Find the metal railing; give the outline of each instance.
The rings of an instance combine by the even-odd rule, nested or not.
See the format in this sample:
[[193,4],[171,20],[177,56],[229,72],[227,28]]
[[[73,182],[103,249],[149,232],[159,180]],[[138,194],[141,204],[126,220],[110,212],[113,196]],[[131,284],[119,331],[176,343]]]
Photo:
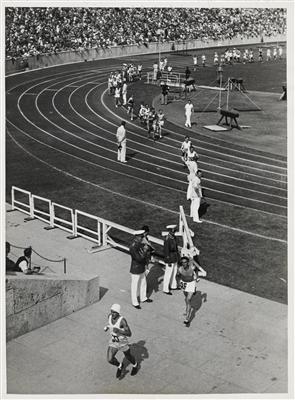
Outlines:
[[[128,252],[129,248],[125,243],[130,241],[130,236],[134,236],[134,230],[124,226],[79,210],[74,210],[39,196],[33,195],[29,192],[14,186],[12,188],[12,210],[16,209],[29,215],[33,218],[39,219],[50,225],[49,229],[57,227],[72,234],[71,238],[78,237],[82,237],[96,244],[93,251],[98,248],[102,249],[110,246],[120,248]],[[182,255],[189,255],[192,257],[200,253],[193,243],[192,238],[194,234],[189,228],[186,219],[184,211],[182,206],[180,206],[179,223],[179,231],[175,234],[182,237],[183,245],[179,248]],[[165,241],[149,235],[149,241],[154,244],[163,247]],[[128,240],[123,242],[117,238],[114,231],[118,231],[122,232],[128,236]],[[19,192],[28,196],[28,203],[23,203],[22,201],[16,200],[16,196]],[[48,211],[44,211],[36,208],[36,200],[40,201],[48,207]],[[162,232],[162,236],[167,235],[167,232]],[[158,262],[164,264],[163,260],[159,259]],[[68,218],[56,214],[61,213]],[[111,230],[113,231],[112,237]]]

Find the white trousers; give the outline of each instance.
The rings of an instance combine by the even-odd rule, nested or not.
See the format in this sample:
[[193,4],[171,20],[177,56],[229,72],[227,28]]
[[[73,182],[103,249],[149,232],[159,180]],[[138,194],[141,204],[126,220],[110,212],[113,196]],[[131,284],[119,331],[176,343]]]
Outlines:
[[199,216],[198,210],[199,210],[201,199],[200,197],[195,197],[191,199],[190,214],[190,215],[193,219],[194,222],[196,222],[200,221]]
[[127,103],[127,91],[126,93],[122,93],[123,103],[123,105],[126,105]]
[[185,126],[191,127],[191,113],[187,114],[185,114],[186,118]]
[[118,161],[125,162],[126,160],[126,141],[123,141],[121,144],[122,148],[120,149],[118,149],[118,158],[117,156]]
[[137,297],[139,296],[141,302],[147,300],[146,291],[147,293],[147,285],[145,272],[141,274],[131,274],[131,297],[132,305],[135,306],[139,305]]
[[168,292],[170,291],[169,287],[170,285],[171,289],[176,289],[177,287],[176,277],[177,271],[177,262],[169,264],[171,265],[170,268],[166,262],[165,267],[165,271],[163,285],[163,291],[167,293]]

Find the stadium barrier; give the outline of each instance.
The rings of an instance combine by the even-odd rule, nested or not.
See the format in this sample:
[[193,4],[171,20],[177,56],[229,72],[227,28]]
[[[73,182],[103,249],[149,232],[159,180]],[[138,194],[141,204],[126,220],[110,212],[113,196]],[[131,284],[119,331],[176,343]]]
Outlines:
[[[74,221],[74,213],[72,209],[59,204],[54,202],[51,204],[52,222],[52,226],[60,228],[74,235],[75,230]],[[67,215],[70,219],[66,219],[61,216],[56,215],[61,211],[62,211],[62,213]]]
[[[37,218],[47,223],[49,222],[52,227],[52,219],[51,217],[52,215],[51,209],[52,205],[50,200],[39,196],[33,195],[31,196],[32,200],[32,210],[33,218]],[[37,200],[41,204],[40,208],[37,208],[37,203],[36,205]],[[46,206],[47,210],[47,211],[41,210]]]
[[[115,235],[111,236],[109,231],[113,230],[122,232],[128,235],[128,243],[130,238],[134,234],[134,230],[124,226],[84,212],[66,207],[42,197],[34,195],[28,191],[12,186],[11,192],[12,202],[12,211],[16,209],[31,216],[31,219],[39,219],[48,224],[49,228],[45,226],[45,230],[57,227],[73,234],[67,238],[82,237],[96,244],[88,252],[94,252],[98,250],[102,250],[110,246],[129,251],[129,247],[118,239],[114,239]],[[176,236],[182,236],[183,244],[180,248],[181,254],[193,257],[201,253],[194,245],[192,239],[194,233],[189,229],[183,208],[184,207],[180,206],[179,223],[179,229]],[[164,240],[149,235],[149,241],[161,247],[164,245]],[[24,194],[27,198],[28,204],[15,199],[18,193]],[[41,206],[47,206],[47,211],[36,207],[36,201],[41,201]],[[198,266],[199,271],[204,272],[201,276],[206,276],[206,272]],[[163,259],[156,259],[159,263],[164,264]],[[162,236],[166,236],[167,232],[162,232]]]
[[[75,223],[74,224],[74,235],[75,237],[80,236],[85,238],[96,243],[98,247],[102,245],[102,238],[99,218],[90,214],[77,210],[75,210],[74,219]],[[81,219],[83,217],[92,223],[95,224],[95,229],[92,229],[87,226],[83,226]]]
[[[24,213],[29,215],[32,219],[33,217],[33,212],[32,197],[30,192],[19,188],[14,186],[12,186],[11,194],[12,202],[12,211],[16,209]],[[24,196],[27,201],[26,204],[23,199],[23,201],[19,200],[16,198],[21,192],[22,196],[23,194],[22,199]]]
[[[84,62],[110,58],[126,57],[134,55],[166,53],[171,52],[178,53],[190,50],[197,50],[215,47],[224,47],[250,45],[262,43],[261,37],[248,38],[238,37],[233,39],[213,40],[203,40],[171,41],[162,43],[152,42],[145,45],[128,45],[112,47],[107,49],[97,48],[74,50],[76,51],[64,51],[54,54],[42,54],[35,56],[30,56],[26,59],[21,58],[15,59],[6,59],[5,66],[5,74],[7,75],[28,70],[32,70],[65,64],[70,64],[80,62]],[[286,35],[282,34],[274,36],[268,37],[263,37],[263,43],[286,42]]]

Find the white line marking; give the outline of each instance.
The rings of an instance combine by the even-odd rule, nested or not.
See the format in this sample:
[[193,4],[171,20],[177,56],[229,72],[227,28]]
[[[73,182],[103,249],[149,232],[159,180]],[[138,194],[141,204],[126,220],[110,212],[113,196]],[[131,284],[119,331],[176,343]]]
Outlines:
[[[89,164],[99,168],[107,170],[126,177],[134,179],[134,176],[129,174],[112,169],[95,163],[67,152],[53,146],[51,146],[33,137],[26,132],[21,129],[8,120],[11,125],[26,136],[39,143],[42,145],[69,156],[78,160]],[[251,207],[243,206],[235,203],[227,202],[217,199],[212,199],[213,201],[224,204],[229,205],[243,209],[247,209],[253,211],[257,211],[261,213],[278,217],[286,220],[288,216],[280,215],[263,210]],[[180,190],[151,181],[149,181],[139,177],[136,178],[136,179],[144,182],[170,190],[174,192],[176,191],[182,193],[186,193],[186,191]],[[123,193],[122,196],[126,196]],[[158,207],[162,208],[159,205]]]
[[[77,180],[108,192],[128,199],[134,201],[157,208],[173,213],[178,215],[178,212],[171,210],[161,206],[156,205],[152,203],[148,202],[119,193],[112,190],[78,177],[74,175],[56,167],[32,154],[32,153],[27,150],[15,140],[7,129],[9,135],[14,142],[25,152],[35,159],[59,172],[71,177]],[[280,239],[259,234],[228,226],[211,221],[207,220],[203,220],[204,222],[218,226],[229,230],[233,230],[241,233],[257,237],[267,240],[275,241],[286,244],[287,241]],[[45,146],[52,147],[47,145]],[[44,143],[40,143],[44,145]],[[59,149],[55,149],[59,151]]]
[[[42,129],[37,126],[25,116],[21,109],[20,104],[21,99],[25,92],[18,98],[18,108],[20,112],[27,121],[38,129],[60,141],[66,143],[71,146],[94,156],[109,160],[108,158],[101,156],[75,145],[70,144],[63,140],[57,137]],[[35,106],[40,115],[42,115],[44,119],[48,121],[53,125],[54,125],[70,135],[75,137],[81,140],[101,148],[106,149],[102,146],[100,146],[78,136],[65,130],[57,125],[51,121],[42,113],[38,107],[37,102],[39,97],[44,90],[44,88],[39,94],[35,100]],[[227,194],[233,197],[239,198],[246,199],[251,202],[255,201],[259,203],[266,204],[280,208],[286,209],[286,206],[279,205],[267,202],[260,200],[251,199],[247,197],[241,196],[234,194],[229,194],[225,192],[215,189],[211,189],[207,188],[207,189],[217,193]],[[166,179],[172,180],[183,184],[183,182],[166,176],[159,175],[158,173],[154,173],[150,171],[144,171],[149,174],[163,177]],[[129,166],[129,167],[137,170],[142,171],[141,169],[134,166]],[[117,151],[107,150],[111,152],[115,153]],[[232,184],[227,186],[233,186]],[[33,85],[34,87],[38,85]],[[206,186],[203,187],[206,189]]]

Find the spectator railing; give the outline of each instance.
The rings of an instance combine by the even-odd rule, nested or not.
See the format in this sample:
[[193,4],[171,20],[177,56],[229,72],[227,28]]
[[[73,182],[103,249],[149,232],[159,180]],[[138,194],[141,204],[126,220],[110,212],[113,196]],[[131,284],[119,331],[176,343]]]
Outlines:
[[[77,210],[75,210],[75,214],[74,216],[75,220],[74,227],[74,235],[75,237],[80,236],[85,238],[96,243],[98,247],[102,245],[102,238],[99,218],[93,215]],[[90,222],[90,224],[94,224],[96,229],[92,229],[87,226],[83,225],[82,221],[82,217]]]
[[[37,218],[43,221],[48,223],[48,221],[52,227],[52,223],[51,216],[52,216],[51,209],[51,201],[48,199],[39,196],[33,195],[31,196],[32,200],[32,210],[33,218]],[[37,204],[35,203],[41,203],[40,208],[38,208]],[[48,211],[44,211],[41,207],[43,208],[46,207]]]
[[[109,246],[120,248],[126,251],[130,250],[126,243],[129,243],[131,238],[134,234],[134,230],[124,226],[96,216],[78,210],[74,210],[39,196],[33,195],[28,191],[12,186],[12,210],[16,209],[35,218],[42,220],[50,226],[44,228],[47,229],[57,227],[73,234],[68,238],[82,237],[96,244],[89,252],[93,252],[97,249],[103,249]],[[194,234],[188,227],[182,205],[180,206],[179,225],[179,231],[176,236],[181,236],[183,240],[183,244],[180,248],[182,254],[190,254],[194,255],[199,254],[199,250],[194,246],[191,238]],[[149,235],[149,241],[161,247],[163,246],[164,240]],[[23,194],[27,197],[27,203],[23,203],[22,201],[16,200],[16,196],[19,192]],[[47,212],[36,208],[36,201],[41,201],[41,205],[47,207]],[[124,236],[124,241],[116,234],[119,230],[120,236]],[[163,259],[158,259],[158,263],[164,263]],[[168,232],[162,232],[163,237]],[[110,232],[112,229],[112,237]]]
[[[26,190],[24,190],[14,186],[12,186],[11,196],[12,202],[12,210],[16,209],[24,213],[30,215],[33,219],[33,212],[32,197],[30,192]],[[22,196],[22,200],[16,198],[21,194]],[[24,198],[28,201],[26,202],[25,203],[23,199]]]
[[[109,245],[128,250],[128,246],[121,243],[110,236],[110,231],[111,229],[123,232],[129,236],[134,234],[134,230],[121,225],[79,210],[74,210],[70,208],[51,201],[45,198],[31,194],[31,192],[12,186],[11,194],[12,200],[12,210],[16,209],[31,216],[33,218],[39,219],[49,224],[51,228],[56,227],[71,233],[73,237],[82,237],[95,243],[96,247]],[[27,196],[28,203],[24,203],[16,200],[16,195],[21,192]],[[48,208],[48,212],[36,208],[36,201],[37,199],[43,202]],[[158,245],[163,246],[163,239],[159,239],[155,237],[149,236],[150,241]],[[91,224],[96,226],[91,227]]]
[[[52,222],[52,226],[61,228],[62,229],[74,235],[75,230],[74,221],[74,213],[72,209],[59,204],[54,202],[51,204]],[[58,216],[57,214],[62,210],[62,214],[66,214],[69,218],[67,219],[63,218],[63,216]]]

